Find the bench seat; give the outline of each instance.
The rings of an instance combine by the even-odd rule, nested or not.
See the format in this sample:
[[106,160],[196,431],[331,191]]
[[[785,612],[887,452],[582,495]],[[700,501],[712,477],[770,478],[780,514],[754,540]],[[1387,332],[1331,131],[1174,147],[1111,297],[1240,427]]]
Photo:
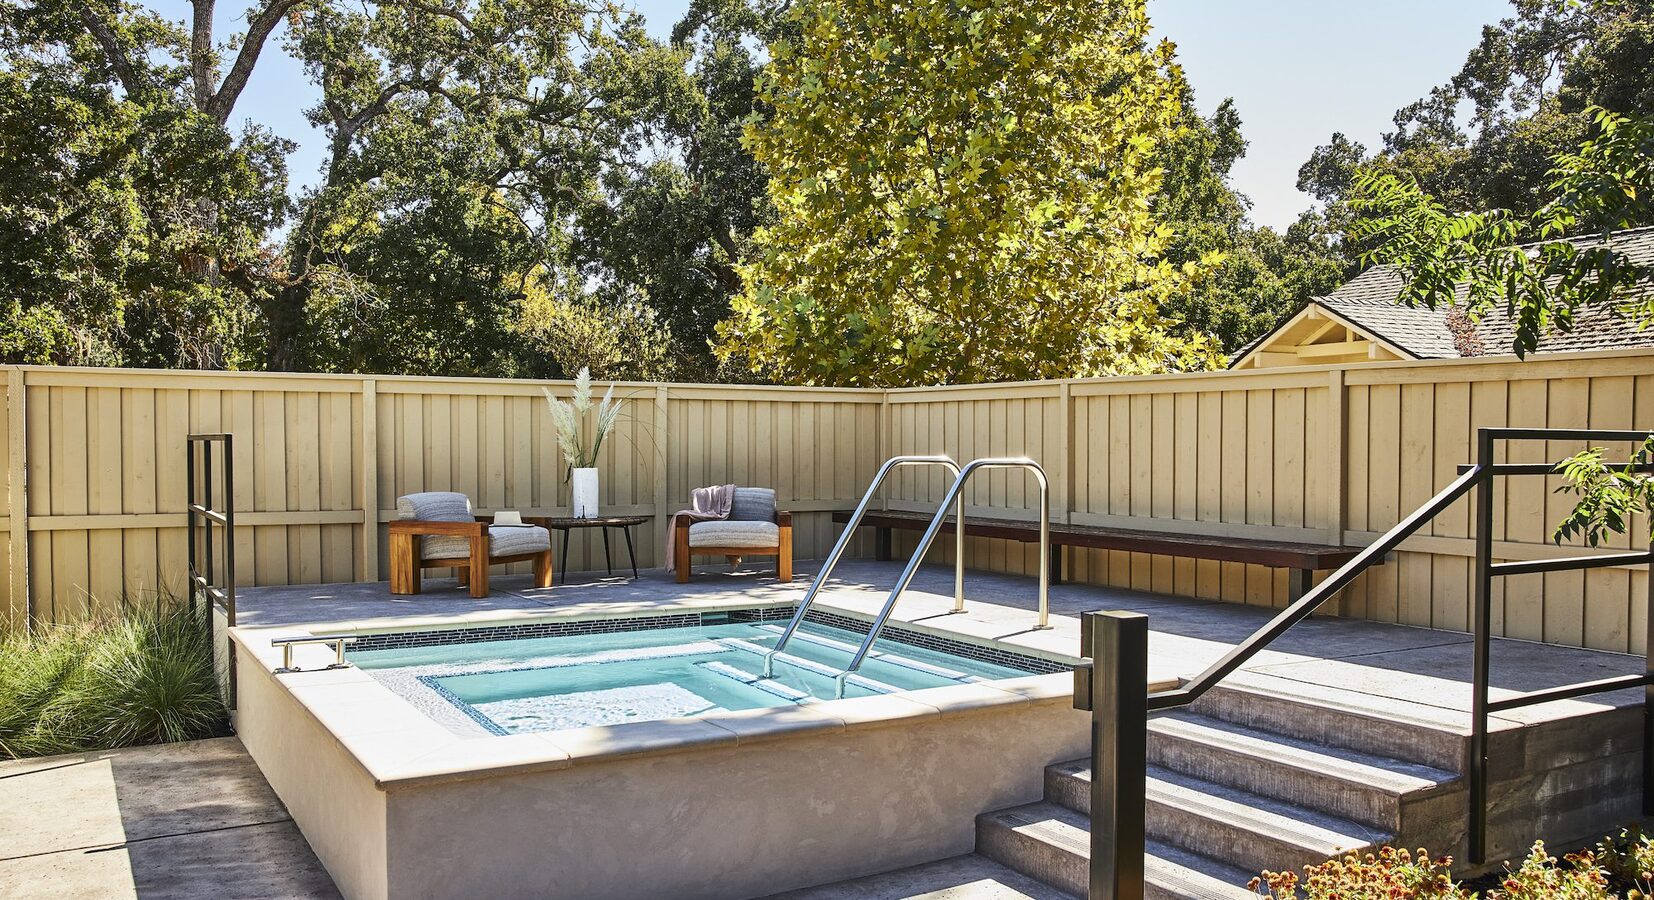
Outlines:
[[[1345,546],[1112,527],[1050,523],[1052,583],[1060,582],[1062,569],[1061,547],[1068,546],[1252,564],[1291,570],[1290,595],[1295,600],[1311,587],[1313,571],[1334,569],[1352,559],[1362,548]],[[877,559],[890,560],[892,529],[924,531],[932,518],[931,514],[903,511],[870,511],[864,515],[860,526],[876,528],[875,546]],[[1038,522],[968,515],[965,522],[966,535],[1037,543],[1039,538]],[[831,519],[836,523],[847,523],[851,512],[835,511]],[[951,534],[953,519],[950,515],[945,533]]]

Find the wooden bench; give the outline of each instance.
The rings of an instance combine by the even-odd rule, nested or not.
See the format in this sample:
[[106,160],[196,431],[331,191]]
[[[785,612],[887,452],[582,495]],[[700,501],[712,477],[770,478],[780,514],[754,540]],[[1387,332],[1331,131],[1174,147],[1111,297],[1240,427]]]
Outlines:
[[[1290,599],[1295,600],[1310,588],[1314,571],[1332,569],[1349,561],[1361,548],[1353,547],[1172,532],[1054,523],[1050,524],[1051,582],[1061,582],[1063,556],[1060,548],[1068,546],[1252,564],[1292,570],[1289,580]],[[875,555],[878,560],[891,560],[893,529],[923,531],[932,519],[930,514],[900,511],[869,511],[861,521],[861,526],[875,528]],[[1040,537],[1037,522],[972,516],[966,516],[966,535],[1037,543]],[[835,511],[831,519],[836,523],[848,523],[850,511]],[[951,534],[953,519],[950,515],[944,534]]]

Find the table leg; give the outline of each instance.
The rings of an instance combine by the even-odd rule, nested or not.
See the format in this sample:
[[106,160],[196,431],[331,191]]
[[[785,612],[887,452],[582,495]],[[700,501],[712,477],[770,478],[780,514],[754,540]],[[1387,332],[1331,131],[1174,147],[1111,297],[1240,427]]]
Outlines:
[[562,528],[562,562],[561,567],[562,583],[566,584],[569,570],[568,557],[570,533],[572,529],[566,528]]
[[626,526],[621,529],[625,538],[630,563],[634,579],[638,578],[638,573],[636,563],[631,526]]
[[602,534],[605,556],[605,561],[607,574],[612,576],[612,563],[610,547],[609,527],[601,525],[600,530]]

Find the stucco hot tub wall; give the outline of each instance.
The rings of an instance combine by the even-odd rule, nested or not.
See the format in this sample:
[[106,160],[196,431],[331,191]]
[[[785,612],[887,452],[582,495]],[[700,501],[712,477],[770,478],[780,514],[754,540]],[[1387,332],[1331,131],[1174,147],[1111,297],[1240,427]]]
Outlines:
[[[275,675],[274,631],[237,631],[240,694],[237,724],[241,738],[346,897],[740,898],[844,879],[971,851],[976,814],[1040,799],[1045,765],[1085,755],[1089,745],[1088,716],[1071,708],[1072,677],[1063,673],[722,715],[499,737],[459,739],[356,668]],[[301,664],[325,664],[326,649],[301,647]]]

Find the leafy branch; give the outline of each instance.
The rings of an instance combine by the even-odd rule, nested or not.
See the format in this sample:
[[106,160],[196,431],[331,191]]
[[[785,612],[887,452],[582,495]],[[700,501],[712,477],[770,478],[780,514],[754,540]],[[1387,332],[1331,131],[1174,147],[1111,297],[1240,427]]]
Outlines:
[[1598,547],[1604,535],[1628,533],[1631,516],[1640,511],[1646,515],[1654,508],[1654,475],[1648,470],[1654,459],[1654,433],[1649,433],[1625,465],[1613,465],[1604,460],[1605,448],[1594,447],[1561,462],[1555,470],[1569,482],[1556,490],[1580,497],[1573,510],[1554,529],[1552,538],[1557,544],[1580,537],[1587,546]]

